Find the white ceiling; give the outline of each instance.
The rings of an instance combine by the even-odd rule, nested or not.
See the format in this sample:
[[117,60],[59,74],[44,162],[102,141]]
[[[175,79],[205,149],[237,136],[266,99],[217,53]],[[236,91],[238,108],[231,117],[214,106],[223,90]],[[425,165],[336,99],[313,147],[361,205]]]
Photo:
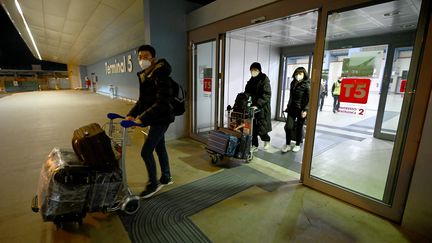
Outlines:
[[[134,48],[145,42],[145,29],[143,0],[18,0],[43,60],[69,64],[88,65]],[[332,14],[329,18],[327,38],[332,40],[396,32],[406,30],[415,29],[420,9],[421,0],[401,0],[345,12]],[[226,33],[228,37],[276,46],[288,46],[311,43],[315,42],[316,29],[318,14],[316,10],[283,18],[273,21],[253,25]],[[35,57],[38,57],[15,5],[15,0],[0,0],[0,2]],[[399,13],[392,16],[386,16],[387,13]]]
[[[411,30],[416,28],[421,5],[421,0],[400,0],[349,11],[331,14],[328,19],[328,26],[326,36],[327,40],[335,40],[376,35]],[[315,43],[318,14],[317,10],[309,12],[286,17],[277,20],[253,25],[228,32],[226,37],[279,47]],[[389,13],[395,14],[388,17]]]
[[[145,31],[143,1],[139,0],[18,0],[21,6],[24,15],[43,60],[51,61],[60,63],[85,65],[92,64],[102,59],[113,56],[136,47],[144,43]],[[13,0],[0,0],[1,3],[34,56],[38,56],[28,35],[26,29]]]

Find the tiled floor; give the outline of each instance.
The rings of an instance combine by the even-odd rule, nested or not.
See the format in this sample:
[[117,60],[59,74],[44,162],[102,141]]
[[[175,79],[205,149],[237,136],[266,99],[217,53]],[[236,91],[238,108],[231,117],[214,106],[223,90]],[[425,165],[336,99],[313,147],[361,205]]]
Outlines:
[[[89,214],[80,228],[71,226],[64,229],[56,229],[52,223],[43,223],[40,215],[30,211],[30,201],[36,191],[40,169],[42,164],[53,147],[70,147],[72,133],[77,127],[93,122],[104,123],[106,113],[111,112],[125,113],[131,108],[131,104],[85,91],[43,91],[0,96],[0,129],[1,179],[0,188],[4,199],[0,203],[0,242],[130,242],[129,236],[117,214],[105,214],[99,213]],[[298,174],[283,167],[256,157],[250,164],[243,165],[272,177],[282,182],[275,191],[268,191],[256,186],[251,187],[195,214],[189,218],[212,242],[415,242],[423,239],[403,231],[396,225],[386,220],[298,184]],[[171,166],[175,184],[163,189],[163,193],[220,172],[226,169],[211,165],[203,144],[185,138],[167,142]],[[138,194],[147,182],[145,167],[139,155],[143,134],[137,129],[132,132],[131,146],[127,147],[127,176],[131,190]]]

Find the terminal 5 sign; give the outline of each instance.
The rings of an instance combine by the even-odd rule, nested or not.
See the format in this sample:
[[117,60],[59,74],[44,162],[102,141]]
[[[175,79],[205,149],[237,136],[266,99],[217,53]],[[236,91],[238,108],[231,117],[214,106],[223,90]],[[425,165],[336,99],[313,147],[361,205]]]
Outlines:
[[105,66],[106,74],[109,75],[119,73],[132,72],[133,68],[132,60],[132,56],[133,55],[129,54],[126,59],[126,56],[123,56],[123,61],[122,59],[119,63],[116,58],[113,64],[109,64],[108,62],[105,62]]

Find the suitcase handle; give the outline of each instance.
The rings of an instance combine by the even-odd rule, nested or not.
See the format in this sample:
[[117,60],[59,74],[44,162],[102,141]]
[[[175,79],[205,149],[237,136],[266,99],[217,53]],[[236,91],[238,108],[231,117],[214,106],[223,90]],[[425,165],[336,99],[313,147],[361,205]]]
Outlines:
[[120,124],[122,127],[127,128],[135,126],[144,127],[142,124],[136,123],[134,121],[130,120],[124,120],[120,122]]
[[125,117],[115,113],[108,113],[107,116],[107,118],[111,119],[109,120],[113,120],[119,118],[120,118],[124,119]]

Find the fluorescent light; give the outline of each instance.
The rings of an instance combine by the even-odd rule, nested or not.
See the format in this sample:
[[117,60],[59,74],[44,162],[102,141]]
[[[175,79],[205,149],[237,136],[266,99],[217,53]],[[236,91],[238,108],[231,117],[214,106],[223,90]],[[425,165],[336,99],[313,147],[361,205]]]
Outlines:
[[26,21],[21,8],[19,3],[18,0],[15,0],[15,4],[17,9],[21,16],[25,25],[27,31],[31,39],[33,45],[37,53],[39,59],[42,60],[42,59],[39,52],[33,37],[31,32]]

